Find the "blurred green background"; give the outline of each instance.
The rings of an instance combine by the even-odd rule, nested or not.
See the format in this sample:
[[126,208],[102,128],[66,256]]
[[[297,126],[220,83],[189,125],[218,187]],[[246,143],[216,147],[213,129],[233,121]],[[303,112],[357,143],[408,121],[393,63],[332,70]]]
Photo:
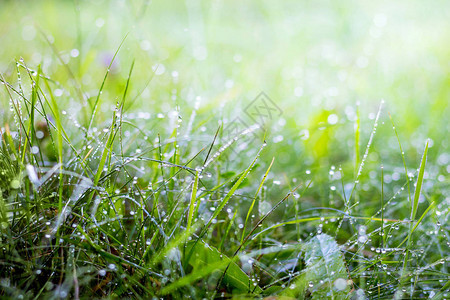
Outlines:
[[[16,61],[22,58],[27,66],[35,70],[40,63],[45,74],[58,82],[61,106],[83,125],[82,104],[87,100],[92,106],[111,58],[128,33],[113,65],[102,96],[102,104],[95,122],[100,126],[110,118],[110,111],[122,94],[131,64],[135,60],[129,93],[127,113],[142,112],[134,121],[155,137],[158,132],[167,139],[173,130],[171,112],[178,110],[183,120],[181,129],[185,134],[185,141],[198,150],[209,144],[220,122],[230,123],[237,116],[251,124],[243,109],[263,90],[283,112],[268,126],[266,162],[276,155],[275,169],[291,178],[304,175],[307,169],[328,173],[330,166],[347,166],[347,174],[354,169],[354,127],[358,102],[361,114],[361,157],[368,140],[381,99],[385,100],[373,146],[375,153],[369,157],[367,172],[385,163],[391,175],[402,166],[400,151],[387,112],[392,115],[405,151],[409,168],[417,168],[426,138],[431,138],[429,160],[437,164],[430,177],[448,176],[448,148],[450,80],[450,1],[250,1],[145,1],[0,1],[0,70],[9,82],[16,82]],[[0,90],[2,110],[0,116],[2,124],[11,119],[6,91]],[[252,156],[262,143],[264,132],[260,130],[256,142],[238,156]],[[191,130],[187,124],[197,104],[198,108]],[[231,160],[229,164],[248,165],[248,159]],[[85,100],[81,100],[75,85],[80,85]]]

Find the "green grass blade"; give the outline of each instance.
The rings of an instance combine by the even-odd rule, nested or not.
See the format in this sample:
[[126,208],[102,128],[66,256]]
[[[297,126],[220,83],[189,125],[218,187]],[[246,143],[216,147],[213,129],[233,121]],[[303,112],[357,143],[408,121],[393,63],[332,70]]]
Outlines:
[[406,251],[404,256],[402,272],[401,279],[400,287],[399,291],[401,291],[402,286],[405,284],[408,265],[409,250],[411,246],[413,229],[414,229],[413,224],[417,211],[418,207],[420,194],[422,185],[426,162],[429,141],[427,141],[420,165],[418,177],[416,183],[416,187],[412,204],[411,211],[411,217],[407,239],[407,244]]
[[355,167],[354,165],[355,171],[355,179],[357,176],[357,174],[360,161],[360,129],[361,125],[360,118],[360,108],[359,101],[356,106],[356,117],[354,126],[355,134],[355,141],[354,139],[355,147]]
[[238,212],[238,210],[236,210],[233,215],[233,216],[229,222],[229,223],[225,232],[222,237],[221,241],[218,247],[218,250],[221,251],[222,251],[223,244],[224,244],[233,225]]
[[192,219],[193,217],[196,200],[196,196],[198,187],[199,175],[199,171],[196,171],[195,177],[191,194],[191,197],[189,207],[188,218],[187,227],[187,231],[189,231],[191,227],[192,223]]
[[250,215],[252,211],[256,201],[258,195],[264,184],[270,170],[274,162],[275,158],[273,158],[265,174],[264,175],[256,192],[250,207],[247,213],[247,215],[245,221],[244,226],[242,230],[241,243],[241,245],[244,239],[246,228],[248,221]]
[[211,217],[204,227],[201,234],[200,233],[200,237],[204,235],[208,229],[213,219],[215,219],[225,206],[246,177],[253,167],[258,159],[259,155],[264,147],[263,145],[258,152],[258,153],[252,162],[249,166],[241,175],[233,186],[227,194],[222,200],[219,205],[216,209]]
[[425,168],[427,158],[427,154],[429,142],[427,140],[426,145],[423,154],[420,166],[418,177],[416,182],[416,186],[413,200],[411,216],[411,221],[413,221],[414,220],[416,216],[419,203],[419,199],[423,182],[423,180]]
[[408,198],[411,205],[411,197],[410,184],[408,176],[408,172],[406,164],[405,155],[401,144],[400,139],[391,115],[389,112],[389,117],[391,121],[392,127],[395,133],[399,146],[401,154],[403,165],[404,167],[406,180],[408,193]]
[[[415,231],[424,218],[430,210],[431,209],[434,207],[435,203],[433,201],[423,213],[416,223],[412,229],[411,234]],[[396,247],[399,248],[408,240],[409,236],[409,235]]]

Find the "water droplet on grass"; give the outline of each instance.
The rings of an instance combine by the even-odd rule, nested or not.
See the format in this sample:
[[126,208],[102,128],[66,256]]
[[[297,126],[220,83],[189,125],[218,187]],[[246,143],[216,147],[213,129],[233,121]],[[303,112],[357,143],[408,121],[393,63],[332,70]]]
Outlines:
[[12,189],[16,189],[20,188],[20,181],[16,179],[15,179],[10,182],[10,186]]
[[347,287],[347,280],[343,278],[339,278],[334,281],[334,285],[337,290],[342,291],[346,289]]

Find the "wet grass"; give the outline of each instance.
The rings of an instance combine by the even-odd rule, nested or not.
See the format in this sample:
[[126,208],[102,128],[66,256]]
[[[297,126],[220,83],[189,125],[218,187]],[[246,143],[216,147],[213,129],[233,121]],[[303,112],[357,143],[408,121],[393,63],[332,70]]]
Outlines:
[[[445,10],[417,2],[368,6],[356,3],[321,7],[304,3],[296,13],[294,3],[219,4],[186,2],[183,6],[142,2],[64,2],[42,1],[38,7],[36,3],[4,2],[0,11],[2,41],[11,45],[0,49],[0,106],[1,134],[0,163],[0,296],[13,299],[62,298],[245,298],[316,299],[447,299],[449,295],[449,202],[448,99],[450,91],[446,62],[450,55],[442,46],[449,35]],[[413,21],[399,13],[399,7],[418,17],[421,33],[434,33],[417,43],[418,27],[404,28]],[[231,10],[243,25],[256,29],[247,32],[226,17]],[[416,41],[408,56],[397,51],[397,45],[406,47]],[[19,25],[11,26],[14,17],[21,16]],[[24,14],[26,4],[35,9]],[[362,14],[351,14],[358,7]],[[335,21],[329,25],[322,17]]]

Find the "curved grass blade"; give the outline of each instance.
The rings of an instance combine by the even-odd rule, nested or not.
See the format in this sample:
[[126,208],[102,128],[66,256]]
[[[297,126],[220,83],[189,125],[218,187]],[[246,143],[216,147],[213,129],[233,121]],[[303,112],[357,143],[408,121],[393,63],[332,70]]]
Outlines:
[[241,238],[241,243],[243,242],[245,234],[246,228],[248,221],[250,215],[252,211],[256,201],[258,195],[263,186],[265,181],[272,166],[275,158],[273,158],[265,174],[262,179],[257,191],[255,194],[254,198],[250,207],[247,214],[244,225]]

